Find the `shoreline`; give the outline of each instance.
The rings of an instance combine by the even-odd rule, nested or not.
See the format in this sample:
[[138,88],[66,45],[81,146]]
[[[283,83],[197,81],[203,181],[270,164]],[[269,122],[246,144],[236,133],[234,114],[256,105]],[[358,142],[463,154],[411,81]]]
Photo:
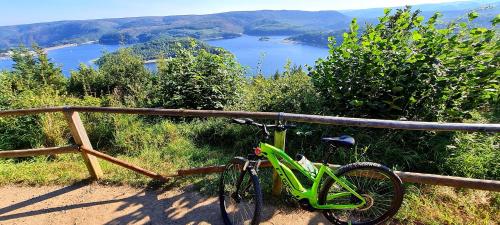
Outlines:
[[44,52],[46,52],[54,50],[66,48],[70,47],[74,47],[84,45],[97,43],[97,41],[90,41],[86,42],[80,43],[75,43],[59,45],[54,46],[50,47],[43,48]]
[[[70,47],[74,47],[84,45],[97,43],[97,41],[87,41],[89,42],[79,43],[75,43],[59,45],[54,46],[50,47],[43,48],[42,50],[46,53],[50,51],[66,48]],[[9,51],[5,53],[0,53],[0,60],[6,60],[11,59],[12,53],[12,51]],[[31,50],[30,52],[32,52]]]
[[151,60],[146,60],[142,63],[146,64],[150,64],[157,63],[158,59],[153,59]]
[[44,52],[46,52],[54,50],[61,49],[65,48],[70,47],[78,46],[78,44],[63,44],[65,45],[60,45],[44,48],[43,49]]

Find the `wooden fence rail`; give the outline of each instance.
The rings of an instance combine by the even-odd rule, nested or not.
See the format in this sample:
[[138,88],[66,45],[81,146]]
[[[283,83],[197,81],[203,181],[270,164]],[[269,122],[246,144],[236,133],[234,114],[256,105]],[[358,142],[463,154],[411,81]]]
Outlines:
[[[104,176],[96,158],[100,158],[155,179],[164,181],[171,177],[222,172],[223,166],[216,166],[179,170],[176,174],[168,175],[161,175],[136,166],[93,149],[78,113],[79,112],[108,113],[189,117],[204,117],[249,118],[299,122],[334,125],[394,129],[417,130],[450,131],[500,132],[500,124],[460,123],[451,123],[381,120],[326,116],[272,112],[219,111],[213,110],[154,109],[148,108],[128,108],[67,106],[60,107],[8,110],[0,111],[0,117],[32,115],[37,114],[63,112],[77,146],[71,146],[20,150],[0,151],[0,158],[25,157],[39,155],[49,155],[67,153],[81,153],[91,176],[96,180]],[[500,181],[494,180],[487,180],[429,174],[395,171],[404,182],[437,185],[495,191],[500,191]],[[264,163],[263,166],[269,166],[269,163]],[[331,165],[335,168],[339,165]]]
[[451,131],[467,131],[490,132],[500,132],[500,124],[462,123],[421,122],[415,121],[404,121],[354,118],[299,114],[276,112],[257,112],[235,111],[201,110],[168,109],[144,108],[129,108],[99,107],[65,106],[67,107],[57,107],[29,109],[9,110],[0,111],[0,116],[12,116],[29,115],[50,112],[72,112],[70,111],[85,112],[114,113],[123,114],[158,115],[166,116],[189,117],[205,117],[248,118],[277,120],[282,121],[290,121],[321,124],[364,127],[395,129],[414,130]]
[[67,153],[78,153],[78,149],[79,147],[75,145],[75,146],[53,147],[46,148],[32,149],[17,150],[7,151],[0,151],[0,158],[8,158],[25,157],[43,155],[53,155]]

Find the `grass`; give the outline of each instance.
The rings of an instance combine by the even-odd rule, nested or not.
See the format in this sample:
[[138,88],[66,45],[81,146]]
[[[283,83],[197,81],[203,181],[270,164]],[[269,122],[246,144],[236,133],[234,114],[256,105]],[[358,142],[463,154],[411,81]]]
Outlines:
[[496,192],[481,191],[466,189],[459,189],[447,187],[433,186],[412,186],[407,191],[403,205],[396,217],[402,224],[482,224],[487,225],[492,224],[497,224],[500,219],[500,193]]

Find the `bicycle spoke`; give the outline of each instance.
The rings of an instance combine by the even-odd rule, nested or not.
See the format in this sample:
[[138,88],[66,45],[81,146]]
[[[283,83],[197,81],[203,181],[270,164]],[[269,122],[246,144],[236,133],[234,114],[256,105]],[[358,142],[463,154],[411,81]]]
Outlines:
[[[330,210],[325,215],[329,214],[331,218],[335,218],[342,224],[351,222],[352,224],[356,224],[368,222],[384,216],[393,206],[393,199],[395,198],[394,185],[393,180],[387,175],[385,173],[378,170],[364,167],[366,168],[355,169],[348,170],[346,173],[339,177],[346,181],[345,184],[350,183],[355,186],[354,191],[363,197],[365,204],[361,205],[359,208],[346,210]],[[328,204],[334,204],[338,205],[343,204],[350,204],[357,205],[361,203],[360,199],[354,195],[332,199]],[[338,193],[347,191],[349,191],[335,183],[329,187],[328,194]]]

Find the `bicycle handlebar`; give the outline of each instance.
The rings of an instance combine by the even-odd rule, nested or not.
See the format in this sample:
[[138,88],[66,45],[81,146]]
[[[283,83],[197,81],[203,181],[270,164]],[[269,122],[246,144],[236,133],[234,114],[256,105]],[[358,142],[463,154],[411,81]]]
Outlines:
[[273,124],[263,124],[255,122],[252,119],[248,118],[242,118],[238,119],[233,119],[232,121],[235,123],[243,125],[251,125],[256,126],[262,128],[276,128],[281,130],[285,130],[291,128],[296,128],[296,125],[294,124],[281,124],[277,125]]

